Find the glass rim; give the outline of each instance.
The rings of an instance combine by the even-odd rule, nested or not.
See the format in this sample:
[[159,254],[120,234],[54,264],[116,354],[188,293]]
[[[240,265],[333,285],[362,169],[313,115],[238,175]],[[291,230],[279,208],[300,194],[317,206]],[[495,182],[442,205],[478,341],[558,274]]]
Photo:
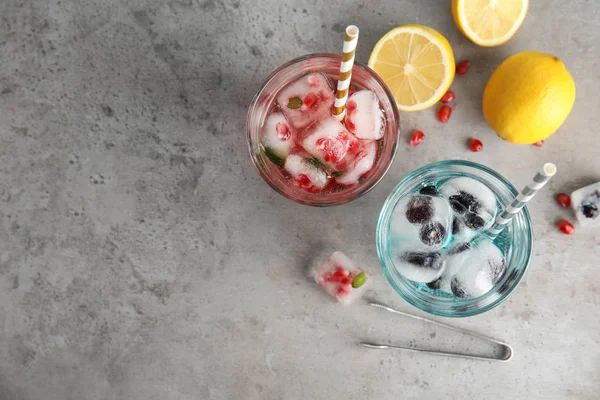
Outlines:
[[[465,160],[451,159],[431,163],[414,170],[400,181],[387,197],[378,218],[376,230],[376,246],[378,258],[385,277],[392,287],[403,299],[416,308],[431,314],[444,317],[457,318],[474,316],[488,311],[498,306],[510,297],[523,279],[529,267],[532,257],[534,245],[534,239],[530,215],[526,205],[522,210],[525,234],[528,240],[529,247],[524,264],[519,274],[511,279],[515,279],[504,293],[498,296],[493,290],[480,297],[468,299],[453,299],[454,303],[463,306],[465,310],[445,310],[441,308],[431,307],[424,308],[417,298],[408,294],[412,291],[408,289],[410,280],[401,276],[402,286],[391,273],[385,255],[384,244],[386,235],[385,226],[390,216],[388,212],[399,199],[397,194],[417,176],[432,169],[448,166],[462,166],[481,171],[500,181],[515,198],[519,192],[509,181],[497,172],[481,164]],[[498,297],[482,307],[470,309],[466,306],[473,304],[485,297],[494,295]],[[510,278],[510,274],[506,274],[494,287],[500,286]]]
[[257,107],[259,107],[258,100],[265,89],[281,72],[294,65],[300,62],[316,58],[330,59],[331,61],[340,62],[342,58],[341,54],[335,53],[327,53],[323,52],[306,54],[293,59],[283,64],[276,69],[265,79],[260,88],[254,96],[249,107],[246,120],[246,138],[248,149],[252,163],[263,179],[271,188],[284,197],[300,204],[316,207],[324,207],[335,206],[345,204],[355,200],[368,193],[375,188],[385,176],[389,170],[397,154],[399,138],[399,123],[400,115],[393,95],[388,87],[378,74],[365,64],[355,61],[353,68],[358,67],[368,73],[378,84],[387,96],[393,113],[392,117],[396,125],[394,140],[390,147],[390,155],[386,164],[378,176],[371,180],[356,192],[351,194],[347,197],[331,196],[336,199],[329,200],[326,195],[309,200],[296,197],[288,193],[276,184],[263,170],[261,162],[257,157],[253,143],[251,124],[251,120]]

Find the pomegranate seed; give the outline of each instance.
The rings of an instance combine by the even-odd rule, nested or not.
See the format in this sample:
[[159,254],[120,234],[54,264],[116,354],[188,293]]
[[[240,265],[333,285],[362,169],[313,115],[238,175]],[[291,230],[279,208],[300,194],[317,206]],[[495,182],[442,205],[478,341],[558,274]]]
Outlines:
[[354,132],[356,130],[356,126],[354,122],[353,122],[349,116],[347,116],[345,120],[345,124],[346,126],[349,130]]
[[347,114],[351,114],[355,111],[356,111],[358,107],[356,101],[352,100],[350,102],[349,100],[346,106],[347,112]]
[[470,61],[466,60],[465,60],[461,62],[456,66],[456,74],[460,75],[464,75],[466,73],[470,66]]
[[575,230],[574,227],[569,221],[563,220],[559,222],[558,226],[561,231],[565,234],[571,235]]
[[320,193],[321,191],[322,190],[318,187],[316,186],[312,186],[306,190],[308,191],[308,192],[316,194],[316,193]]
[[343,268],[338,266],[337,268],[336,266],[336,270],[334,274],[335,277],[343,278],[347,276],[348,276],[348,271],[347,271]]
[[337,135],[338,140],[341,141],[345,142],[348,141],[348,136],[346,132],[339,132]]
[[310,179],[307,175],[303,174],[299,174],[297,178],[296,179],[300,186],[300,187],[307,188],[308,188],[313,185],[312,184]]
[[352,280],[348,278],[350,277],[346,277],[342,279],[340,283],[341,283],[342,286],[347,288],[347,287],[351,286]]
[[543,140],[533,143],[533,146],[540,147],[542,147],[543,143],[544,145],[544,140]]
[[424,137],[424,133],[423,132],[419,130],[416,130],[412,133],[410,143],[412,146],[416,146],[420,144]]
[[303,101],[303,105],[306,109],[310,109],[311,108],[317,103],[318,99],[318,98],[313,92],[309,93],[305,96]]
[[444,123],[448,122],[452,112],[452,108],[450,106],[446,105],[442,105],[439,109],[437,115],[437,117],[440,122]]
[[360,144],[358,140],[351,140],[349,146],[349,152],[353,152],[357,150],[360,146]]
[[329,139],[325,138],[320,138],[315,142],[316,146],[320,148],[320,149],[324,149],[327,145],[329,141]]
[[331,273],[326,273],[325,275],[324,273],[324,278],[326,282],[331,282],[333,281],[333,277]]
[[280,122],[276,124],[276,130],[279,136],[280,140],[285,141],[287,141],[291,136],[290,130],[288,125],[284,122]]
[[336,160],[336,158],[333,152],[329,151],[327,152],[326,152],[324,156],[324,160],[329,163],[335,162]]
[[471,138],[469,142],[469,147],[472,152],[479,152],[483,150],[483,143],[479,140],[475,138]]
[[441,99],[440,101],[445,104],[445,103],[449,103],[451,101],[455,99],[455,95],[453,91],[448,90]]
[[347,295],[348,295],[349,291],[342,287],[340,287],[337,292],[337,296],[339,297],[343,297]]
[[564,193],[560,193],[556,195],[556,200],[559,205],[564,208],[569,208],[571,205],[571,200],[570,196]]

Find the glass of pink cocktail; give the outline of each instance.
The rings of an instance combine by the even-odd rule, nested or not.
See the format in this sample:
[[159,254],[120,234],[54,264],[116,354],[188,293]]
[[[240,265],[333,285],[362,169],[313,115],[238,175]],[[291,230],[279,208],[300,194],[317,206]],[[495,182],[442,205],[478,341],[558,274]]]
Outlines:
[[345,118],[341,121],[332,114],[341,56],[334,54],[312,54],[292,60],[272,73],[255,96],[250,106],[247,118],[247,138],[252,161],[265,181],[280,194],[299,203],[314,206],[331,206],[347,203],[370,191],[382,178],[392,163],[397,147],[399,124],[399,115],[393,96],[380,78],[367,66],[355,63],[353,67]]

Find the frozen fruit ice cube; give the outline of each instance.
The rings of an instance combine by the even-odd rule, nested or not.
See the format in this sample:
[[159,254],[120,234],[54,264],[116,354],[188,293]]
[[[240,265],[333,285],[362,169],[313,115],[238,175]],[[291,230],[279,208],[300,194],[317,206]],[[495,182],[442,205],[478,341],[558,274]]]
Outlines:
[[475,231],[479,231],[490,225],[497,212],[496,198],[493,192],[484,184],[472,178],[466,177],[461,177],[452,179],[443,184],[440,189],[443,196],[447,198],[453,210],[455,215],[464,226]]
[[302,77],[285,87],[277,96],[277,103],[291,125],[298,130],[299,130],[330,113],[335,100],[334,91],[328,78],[322,74],[316,73],[312,73]]
[[290,153],[285,161],[284,168],[294,179],[294,184],[298,187],[311,191],[315,190],[319,190],[323,188],[327,185],[329,179],[326,173],[320,164],[316,159],[305,156],[300,153]]
[[448,243],[451,238],[452,220],[452,211],[446,200],[442,197],[418,194],[405,197],[398,202],[392,214],[390,221],[390,232],[392,240],[391,246],[400,252],[421,250],[428,251],[440,249]]
[[481,296],[489,292],[493,287],[502,277],[506,271],[506,261],[500,249],[489,239],[484,239],[474,247],[458,254],[448,260],[450,266],[455,272],[450,281],[450,290],[455,296],[463,298],[473,298]]
[[576,216],[579,223],[584,226],[600,222],[600,182],[579,189],[573,192],[571,196],[571,204],[576,213]]
[[394,267],[406,278],[417,282],[426,283],[433,282],[441,276],[445,268],[446,262],[440,252],[407,252],[398,254],[393,259]]
[[360,177],[372,169],[377,155],[378,147],[377,142],[369,142],[361,148],[354,159],[342,174],[335,178],[336,182],[340,184],[349,186],[357,184]]
[[294,132],[287,122],[283,114],[276,112],[268,116],[263,126],[261,142],[265,153],[273,162],[282,166],[285,159],[291,151],[294,145]]
[[349,258],[341,252],[335,251],[316,273],[315,280],[327,293],[334,297],[341,303],[347,305],[354,303],[361,298],[370,283],[370,277]]
[[377,140],[383,137],[385,125],[385,118],[383,112],[380,107],[379,99],[374,92],[367,90],[362,90],[353,94],[348,100],[346,107],[346,114],[345,121],[346,127],[360,139]]
[[444,270],[440,277],[435,281],[427,285],[432,289],[436,289],[451,293],[451,281],[454,276],[466,263],[469,256],[468,250],[469,251],[472,243],[467,242],[454,245],[449,248],[445,255],[446,265]]
[[308,152],[333,171],[341,171],[348,167],[356,154],[360,147],[360,143],[353,134],[348,131],[342,123],[332,116],[328,116],[322,120],[316,122],[304,131],[301,140],[302,147]]

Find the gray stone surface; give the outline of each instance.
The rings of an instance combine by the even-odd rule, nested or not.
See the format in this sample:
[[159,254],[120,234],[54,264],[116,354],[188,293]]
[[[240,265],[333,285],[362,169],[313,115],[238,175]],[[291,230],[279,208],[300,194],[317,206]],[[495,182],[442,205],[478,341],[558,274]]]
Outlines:
[[[498,49],[479,48],[460,35],[451,18],[448,1],[370,1],[111,0],[3,0],[0,7],[0,400],[118,399],[425,399],[434,398],[597,399],[600,385],[600,233],[579,228],[570,238],[556,230],[555,221],[573,215],[555,205],[552,195],[600,180],[598,153],[600,1],[533,1],[524,25],[513,40]],[[390,289],[379,270],[374,245],[375,222],[386,195],[406,173],[427,163],[451,157],[484,162],[520,186],[548,159],[558,164],[559,174],[530,206],[536,237],[535,256],[525,281],[510,300],[489,313],[451,323],[507,340],[517,351],[513,362],[502,364],[360,349],[355,343],[363,337],[449,350],[474,350],[483,346],[452,334],[359,306],[346,310],[330,300],[308,277],[307,268],[321,263],[335,248],[345,251],[375,275],[373,296],[419,314]],[[436,123],[433,109],[402,116],[402,144],[389,174],[371,193],[351,204],[331,209],[308,209],[280,197],[260,179],[247,154],[244,129],[246,108],[265,77],[277,66],[306,52],[339,51],[342,28],[353,21],[362,29],[357,59],[365,62],[375,41],[393,26],[417,22],[435,27],[451,41],[457,59],[472,59],[470,74],[456,79],[457,106],[449,124]],[[527,48],[552,53],[563,59],[577,82],[578,98],[565,125],[542,148],[505,144],[487,127],[479,109],[482,90],[493,69],[507,56]],[[405,145],[411,129],[421,128],[428,136],[418,149]],[[484,140],[484,153],[469,153],[464,143],[472,134]]]

